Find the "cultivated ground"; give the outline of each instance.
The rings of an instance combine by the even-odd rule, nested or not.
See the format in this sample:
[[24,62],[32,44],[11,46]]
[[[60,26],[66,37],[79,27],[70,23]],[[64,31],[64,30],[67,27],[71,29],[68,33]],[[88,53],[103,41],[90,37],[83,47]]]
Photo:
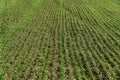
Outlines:
[[0,80],[120,80],[120,0],[0,0]]

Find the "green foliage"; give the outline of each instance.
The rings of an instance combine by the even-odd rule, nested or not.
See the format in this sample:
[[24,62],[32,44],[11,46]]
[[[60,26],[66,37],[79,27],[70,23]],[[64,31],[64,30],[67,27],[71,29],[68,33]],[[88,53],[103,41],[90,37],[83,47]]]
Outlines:
[[49,79],[56,80],[114,80],[119,79],[120,57],[120,31],[119,27],[120,23],[120,11],[119,0],[8,0],[1,0],[0,3],[0,80],[9,79],[22,80],[45,80]]

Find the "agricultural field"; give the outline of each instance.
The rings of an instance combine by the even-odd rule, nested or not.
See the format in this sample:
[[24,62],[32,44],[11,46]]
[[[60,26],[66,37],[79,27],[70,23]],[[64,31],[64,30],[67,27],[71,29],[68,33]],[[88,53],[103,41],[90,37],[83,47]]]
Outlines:
[[0,0],[0,80],[120,80],[120,0]]

